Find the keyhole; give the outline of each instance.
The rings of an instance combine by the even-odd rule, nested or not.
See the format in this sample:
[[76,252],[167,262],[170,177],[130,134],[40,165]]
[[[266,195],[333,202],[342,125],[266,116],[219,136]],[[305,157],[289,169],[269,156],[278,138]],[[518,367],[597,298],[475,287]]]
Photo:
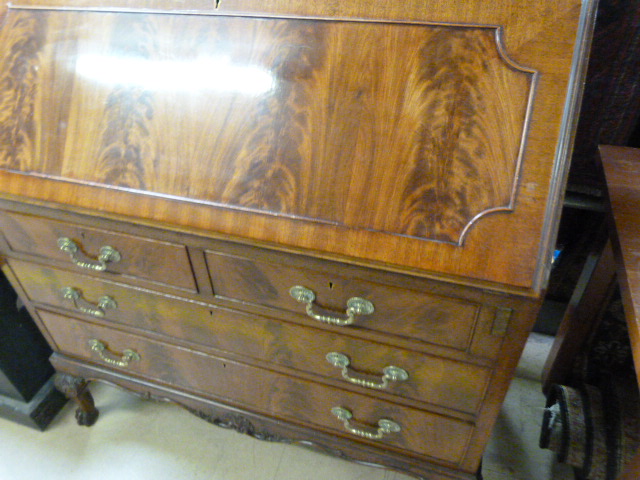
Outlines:
[[218,8],[220,6],[221,0],[215,0],[215,8]]
[[331,289],[331,291],[334,287],[334,286],[333,282],[329,282],[328,285],[329,289]]

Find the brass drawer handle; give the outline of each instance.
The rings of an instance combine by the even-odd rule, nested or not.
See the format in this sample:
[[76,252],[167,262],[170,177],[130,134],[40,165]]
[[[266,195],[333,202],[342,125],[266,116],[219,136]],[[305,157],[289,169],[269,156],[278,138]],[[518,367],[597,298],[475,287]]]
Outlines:
[[108,364],[120,367],[127,367],[132,361],[140,361],[141,358],[139,354],[133,350],[129,349],[124,349],[121,358],[112,358],[107,354],[111,354],[107,350],[106,345],[102,342],[96,339],[92,339],[88,341],[92,351],[97,352],[101,359]]
[[404,369],[393,366],[387,366],[383,368],[382,381],[375,381],[362,378],[358,378],[351,376],[349,370],[350,360],[348,356],[338,352],[331,352],[326,355],[326,360],[335,367],[342,369],[342,377],[350,382],[363,387],[373,389],[386,389],[391,381],[405,381],[410,377]]
[[354,427],[350,422],[353,416],[351,411],[342,407],[333,407],[330,412],[344,423],[345,429],[351,433],[357,436],[372,440],[379,440],[388,434],[400,432],[401,428],[399,424],[389,419],[380,419],[378,422],[378,428],[372,431]]
[[77,244],[69,238],[65,237],[60,237],[57,242],[60,250],[70,255],[72,262],[79,267],[94,271],[105,271],[109,262],[113,263],[121,261],[121,255],[117,250],[110,246],[105,246],[101,247],[97,258],[97,262],[92,260],[84,260],[79,258],[80,250]]
[[374,307],[372,303],[365,299],[357,297],[350,298],[347,302],[347,307],[346,312],[347,318],[342,318],[322,315],[313,312],[313,303],[316,297],[314,291],[302,286],[294,286],[289,291],[290,295],[297,301],[306,304],[306,312],[308,316],[318,321],[332,325],[345,326],[353,324],[356,315],[371,315],[374,311]]
[[72,300],[76,308],[83,313],[96,317],[105,317],[105,309],[117,309],[117,302],[112,298],[106,295],[99,298],[97,305],[93,305],[84,299],[80,291],[72,287],[66,287],[62,289],[62,294],[65,299]]

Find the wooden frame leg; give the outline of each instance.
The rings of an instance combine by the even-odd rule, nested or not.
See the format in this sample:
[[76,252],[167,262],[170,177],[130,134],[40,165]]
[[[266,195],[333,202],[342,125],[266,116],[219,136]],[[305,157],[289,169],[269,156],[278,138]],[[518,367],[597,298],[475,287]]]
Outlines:
[[88,388],[88,383],[85,379],[64,373],[56,373],[54,381],[55,387],[69,399],[74,401],[78,407],[76,410],[75,417],[78,425],[85,426],[92,426],[96,421],[99,415],[99,411],[95,407],[93,398]]
[[[616,286],[616,270],[610,241],[605,242],[599,255],[596,248],[596,253],[589,256],[569,306],[561,324],[543,370],[542,380],[543,392],[548,396],[553,384],[563,384],[568,382],[576,358],[597,328],[607,305]],[[603,241],[600,233],[601,240],[595,242],[596,246]]]

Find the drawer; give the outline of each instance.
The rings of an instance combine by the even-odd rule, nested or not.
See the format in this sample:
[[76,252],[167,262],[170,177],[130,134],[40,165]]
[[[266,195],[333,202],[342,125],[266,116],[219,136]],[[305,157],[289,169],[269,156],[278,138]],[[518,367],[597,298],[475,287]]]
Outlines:
[[490,377],[490,369],[466,363],[397,348],[351,337],[347,331],[341,335],[265,317],[180,300],[176,298],[51,268],[12,259],[8,262],[31,300],[38,303],[77,310],[72,299],[65,299],[62,292],[65,287],[74,287],[82,294],[81,307],[85,301],[97,304],[99,299],[108,296],[114,300],[117,308],[103,308],[101,314],[107,320],[163,335],[167,337],[278,365],[335,380],[353,383],[342,376],[342,370],[326,359],[328,353],[339,353],[348,357],[351,362],[345,373],[350,378],[359,381],[362,391],[380,391],[375,387],[361,386],[362,380],[381,384],[384,367],[397,367],[407,371],[408,379],[401,381],[387,381],[388,386],[382,390],[391,394],[421,402],[472,414],[478,410]]
[[[121,233],[111,232],[44,218],[4,211],[0,211],[0,223],[4,235],[12,251],[64,262],[81,271],[101,271],[163,284],[192,292],[196,292],[196,285],[187,251],[185,246]],[[112,247],[118,254],[105,253],[104,247]],[[62,239],[69,239],[73,244],[66,242],[65,252],[61,248]],[[100,262],[101,253],[106,262]]]
[[[434,458],[455,464],[461,460],[473,429],[472,424],[447,417],[382,401],[366,396],[231,361],[114,330],[44,311],[39,311],[39,315],[54,340],[56,349],[62,353],[100,364],[109,364],[116,369],[202,395],[212,397],[243,408],[300,424],[316,427],[332,433],[367,443],[405,451],[423,457]],[[368,431],[375,431],[378,420],[382,418],[391,419],[399,424],[402,431],[388,434],[380,440],[363,439],[345,430],[343,423],[332,414],[333,407],[343,407],[353,412],[356,427]],[[99,340],[105,348],[100,352],[92,351],[91,340]],[[124,353],[128,349],[140,356],[139,360],[127,360]],[[113,364],[122,361],[121,367]]]
[[347,302],[352,298],[363,298],[373,304],[374,310],[371,314],[356,315],[351,328],[370,330],[414,340],[422,341],[466,351],[469,347],[481,309],[481,304],[366,281],[361,279],[353,278],[289,266],[285,262],[276,264],[238,256],[208,251],[206,257],[216,296],[292,311],[306,315],[307,304],[296,301],[290,293],[292,286],[302,286],[313,292],[315,296],[311,309],[319,315],[346,319]]

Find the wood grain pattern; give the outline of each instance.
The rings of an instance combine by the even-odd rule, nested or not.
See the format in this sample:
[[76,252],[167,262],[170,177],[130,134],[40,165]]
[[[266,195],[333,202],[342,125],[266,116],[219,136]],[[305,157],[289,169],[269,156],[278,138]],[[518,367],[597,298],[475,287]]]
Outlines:
[[[54,210],[4,202],[3,209],[16,211],[10,215],[42,220],[44,231],[57,225],[74,225],[91,236],[106,229],[115,230],[109,235],[122,236],[114,232],[128,230],[137,237],[148,236],[147,241],[186,245],[195,259],[200,251],[205,272],[204,250],[223,252],[229,266],[211,271],[215,280],[229,276],[231,286],[238,282],[236,270],[257,283],[265,282],[265,288],[251,287],[272,302],[273,286],[283,284],[276,273],[300,275],[306,280],[318,280],[317,291],[321,298],[341,297],[350,288],[375,290],[378,305],[417,304],[416,317],[397,317],[392,323],[380,317],[379,332],[359,328],[347,329],[320,325],[307,317],[289,312],[286,305],[275,309],[213,295],[207,291],[187,295],[191,300],[140,288],[140,282],[127,277],[109,277],[129,284],[117,283],[60,269],[61,263],[11,250],[6,243],[0,242],[4,254],[8,255],[5,272],[37,320],[36,309],[44,307],[62,314],[73,306],[60,296],[60,287],[68,284],[79,286],[88,301],[94,301],[106,293],[117,299],[118,312],[107,309],[105,320],[95,320],[77,312],[73,315],[98,323],[207,354],[220,355],[255,366],[271,368],[282,373],[293,372],[299,377],[360,393],[361,388],[347,384],[335,375],[340,373],[324,361],[327,350],[339,350],[351,356],[354,367],[363,374],[374,374],[383,366],[391,363],[407,367],[416,383],[411,382],[388,393],[372,392],[377,398],[465,421],[474,421],[476,426],[460,469],[448,470],[449,478],[466,478],[461,472],[475,472],[519,355],[539,304],[529,298],[490,294],[484,290],[432,281],[298,255],[293,255],[230,242],[179,233]],[[413,333],[406,338],[397,336],[398,328],[419,323],[421,299],[425,295],[440,300],[465,299],[460,305],[481,305],[467,353],[447,347],[423,342]],[[493,335],[492,328],[501,308],[512,309],[506,336]],[[381,449],[365,458],[386,465],[397,465],[389,450]],[[407,455],[403,461],[413,471],[432,471],[434,464],[419,462],[420,469]],[[111,371],[109,379],[116,375],[119,386],[134,381]],[[25,228],[22,217],[18,226],[3,221],[3,230]],[[448,328],[453,331],[468,329],[465,323]],[[431,341],[438,341],[437,329],[429,333]],[[41,326],[47,338],[55,345],[48,330]],[[66,357],[63,363],[67,372],[71,361]],[[350,449],[362,448],[363,444],[351,443]],[[197,398],[181,395],[179,402]],[[432,330],[411,327],[416,332]],[[145,385],[150,389],[148,380],[139,380]],[[200,401],[211,401],[206,397],[198,397]]]
[[426,292],[408,290],[372,283],[361,279],[345,277],[338,272],[331,274],[305,269],[292,268],[285,264],[261,262],[247,258],[242,258],[209,251],[206,255],[216,296],[254,304],[265,305],[305,315],[305,305],[294,300],[289,293],[291,287],[300,285],[315,291],[316,297],[314,309],[319,313],[345,319],[346,303],[352,297],[364,298],[373,303],[375,310],[372,314],[358,316],[353,326],[342,329],[371,330],[381,332],[388,336],[401,336],[412,340],[437,344],[465,351],[469,348],[482,305],[464,300],[431,295]]
[[638,372],[640,365],[640,223],[639,219],[640,205],[640,189],[637,182],[640,177],[640,153],[637,149],[609,146],[600,146],[600,155],[606,178],[608,196],[612,243],[619,283],[622,296],[633,353],[634,362]]
[[527,100],[533,74],[519,74],[506,68],[496,49],[495,31],[488,30],[479,35],[474,30],[460,29],[453,32],[443,29],[435,33],[434,39],[421,47],[420,56],[423,60],[415,79],[410,79],[408,89],[413,92],[411,103],[420,106],[421,128],[414,134],[415,138],[410,144],[415,150],[409,157],[411,168],[404,173],[401,211],[406,233],[459,244],[472,222],[488,212],[511,209],[515,194],[515,180],[519,170],[520,139],[524,134]]
[[[14,67],[16,82],[0,82],[0,107],[10,124],[0,149],[0,203],[22,205],[18,210],[70,221],[95,216],[89,223],[99,230],[127,231],[187,245],[200,285],[211,275],[213,285],[196,292],[147,292],[141,279],[120,277],[127,285],[82,277],[87,289],[96,285],[114,290],[126,308],[124,316],[97,320],[66,317],[52,285],[70,274],[54,267],[28,266],[36,251],[16,252],[1,238],[0,246],[10,258],[5,268],[33,313],[49,304],[38,322],[57,350],[56,366],[73,376],[89,373],[141,391],[165,392],[168,398],[211,405],[219,402],[269,416],[275,423],[314,430],[316,436],[331,436],[361,459],[404,467],[432,478],[466,478],[475,473],[544,290],[572,135],[572,110],[578,103],[581,64],[594,7],[593,0],[484,1],[410,0],[403,2],[268,0],[225,0],[221,4],[154,0],[101,2],[97,0],[21,0],[21,6],[0,7],[4,20],[0,35],[0,68],[4,73],[21,62],[38,67],[29,71]],[[366,394],[329,376],[337,374],[315,354],[329,346],[344,350],[365,373],[377,372],[380,360],[408,362],[421,378],[435,382],[399,396]],[[289,279],[317,290],[320,307],[340,310],[349,295],[372,296],[380,312],[370,329],[317,326],[287,294]],[[328,412],[327,398],[353,409],[359,422],[374,424],[381,415],[412,425],[397,438],[378,444],[349,436]],[[144,360],[130,369],[102,368],[85,343],[91,335],[101,336],[115,354],[127,348],[138,348]],[[222,336],[203,320],[202,311],[218,321]],[[491,331],[508,308],[508,326]],[[299,362],[313,365],[318,374],[300,369]],[[45,206],[67,209],[53,215]],[[35,31],[35,18],[46,27]]]
[[[107,97],[101,117],[97,124],[103,129],[99,137],[100,145],[95,170],[97,176],[87,180],[115,186],[120,186],[140,190],[153,189],[155,173],[153,169],[158,163],[149,123],[154,117],[154,93],[140,85],[122,83],[113,85]],[[157,35],[152,24],[139,16],[125,16],[122,20],[115,22],[108,38],[108,50],[112,55],[129,60],[147,61],[157,48]]]
[[[121,82],[112,79],[110,87],[80,77],[78,63],[109,58],[109,39],[127,14],[40,11],[43,0],[24,0],[23,6],[8,9],[7,18],[46,16],[49,35],[39,62],[39,78],[56,87],[37,94],[36,114],[55,97],[66,99],[52,107],[55,114],[38,120],[51,135],[40,136],[38,162],[47,163],[46,172],[61,172],[37,181],[13,170],[0,170],[2,192],[89,208],[99,204],[104,211],[279,244],[287,248],[321,251],[332,258],[381,262],[386,268],[462,277],[489,287],[542,290],[557,218],[554,210],[561,191],[556,185],[566,173],[565,155],[555,156],[559,130],[565,139],[570,129],[561,125],[578,25],[580,2],[511,3],[459,5],[441,0],[374,5],[349,2],[322,4],[291,0],[260,2],[249,0],[227,2],[218,9],[199,1],[188,4],[192,11],[209,15],[143,15],[148,26],[130,31],[130,42],[147,47],[146,54],[129,57],[144,66],[162,64],[174,71],[188,71],[182,78],[198,79],[191,96],[176,90],[134,100],[149,136],[138,128],[131,154],[145,152],[122,185],[108,187],[94,166],[111,142],[102,140],[105,101]],[[475,64],[483,97],[476,131],[466,127],[468,107],[429,106],[429,97],[402,103],[398,92],[409,85],[419,86],[420,53],[428,40],[442,30],[460,52],[488,52],[488,63]],[[242,101],[242,95],[213,93],[204,86],[225,84],[218,75],[195,75],[188,65],[217,56],[212,52],[224,52],[253,63],[226,63],[226,67],[257,67],[250,72],[274,73],[283,101],[272,102],[264,95]],[[454,117],[449,129],[442,117],[433,122],[450,140],[460,133],[465,153],[439,160],[438,166],[412,161],[405,153],[420,143],[420,122],[410,118],[409,104],[417,112],[428,107]],[[411,172],[435,172],[445,175],[478,174],[472,182],[451,182],[453,195],[441,195],[442,178],[431,185],[412,183]],[[507,147],[495,165],[487,158],[469,169],[467,156],[484,137]],[[296,57],[284,48],[309,24],[318,47]],[[521,143],[522,102],[528,102],[533,70],[538,72],[526,143]],[[181,10],[181,6],[164,1],[127,3],[128,8]],[[422,193],[435,191],[446,213],[430,211]],[[49,68],[52,57],[46,45],[63,45],[60,67]],[[459,90],[448,88],[448,95],[469,95],[480,102],[475,90],[463,81]],[[3,45],[17,44],[20,31],[2,28]],[[279,147],[255,149],[258,135],[279,140]],[[277,192],[249,175],[254,170],[279,185]],[[288,118],[260,126],[260,119],[269,112]],[[524,147],[521,165],[510,163],[516,144]],[[472,221],[480,213],[512,208],[509,214],[485,215],[480,223]],[[240,37],[222,25],[250,25]],[[162,32],[181,40],[173,43],[152,40]],[[100,7],[99,1],[81,0],[76,8]],[[339,58],[346,53],[353,62],[346,74]],[[264,162],[265,152],[282,154],[282,160]],[[123,69],[101,61],[98,72]],[[476,43],[460,38],[459,32],[474,32]],[[213,151],[212,145],[220,146],[219,158],[200,153]],[[143,177],[148,195],[134,190]],[[182,198],[209,199],[177,203],[174,193]],[[511,165],[496,177],[491,169]],[[503,55],[532,70],[522,71]],[[490,190],[470,186],[479,179]],[[64,0],[52,0],[48,6],[64,6]],[[323,85],[309,99],[309,87]],[[350,51],[353,44],[362,45],[362,53]],[[518,194],[506,187],[509,177]],[[592,3],[586,4],[586,27]],[[112,9],[122,9],[122,2],[113,2]],[[213,193],[226,195],[218,204]],[[59,182],[59,178],[74,179],[76,183]],[[242,130],[241,139],[228,132]],[[450,248],[463,238],[465,246]],[[335,21],[335,16],[359,21]],[[423,131],[423,145],[431,143]],[[577,41],[581,46],[588,27]],[[277,16],[300,17],[284,21]],[[496,127],[494,113],[502,117]],[[259,195],[247,185],[262,189]],[[11,58],[6,49],[0,58]],[[187,63],[171,63],[178,57]]]
[[68,254],[60,250],[57,242],[60,237],[68,237],[80,247],[76,258],[95,263],[102,246],[112,246],[122,255],[120,261],[107,263],[107,270],[100,275],[107,278],[124,280],[131,279],[142,279],[157,285],[167,285],[189,292],[197,292],[189,256],[185,246],[177,244],[92,228],[86,226],[51,220],[43,218],[0,211],[0,222],[3,234],[12,253],[33,255],[41,259],[56,260],[62,265],[82,273],[87,271],[75,266]]
[[[209,19],[184,17],[11,11],[9,16],[27,23],[42,22],[51,33],[31,48],[43,72],[53,72],[61,60],[70,63],[74,79],[59,74],[54,80],[73,82],[64,157],[56,158],[58,152],[39,149],[42,159],[28,158],[10,168],[81,182],[162,194],[252,211],[398,234],[459,244],[469,225],[485,212],[511,208],[532,81],[532,72],[516,68],[500,55],[496,28],[453,27],[234,18]],[[75,50],[62,60],[48,45],[59,42],[75,44]],[[12,49],[26,41],[24,32],[9,28]],[[20,109],[22,96],[9,95],[4,108]],[[25,99],[33,103],[48,88],[42,84]],[[7,156],[16,157],[16,141],[2,144]],[[44,131],[31,140],[39,146],[52,133]],[[84,26],[81,30],[62,30],[66,23]],[[191,79],[192,91],[182,70],[202,78]],[[166,44],[161,38],[182,38],[183,42]],[[385,55],[403,49],[407,55]],[[27,136],[17,124],[13,129]]]
[[[478,409],[489,380],[489,370],[478,366],[356,339],[358,331],[345,330],[343,334],[306,327],[258,316],[198,303],[182,301],[155,293],[64,271],[11,259],[8,265],[18,278],[30,301],[42,305],[66,309],[74,315],[95,320],[78,311],[70,301],[63,298],[61,291],[64,287],[71,286],[79,290],[87,301],[95,304],[101,296],[108,295],[116,301],[117,309],[105,309],[104,319],[109,323],[133,327],[143,332],[162,336],[169,341],[187,342],[198,347],[211,347],[228,354],[276,364],[331,379],[341,380],[340,371],[324,360],[327,353],[335,350],[353,357],[354,367],[366,374],[366,378],[380,377],[382,369],[389,365],[397,365],[411,372],[409,382],[393,384],[389,392],[406,398],[472,414]],[[402,324],[396,320],[394,329],[403,330]]]
[[467,440],[473,429],[471,425],[451,418],[379,401],[351,392],[318,384],[177,347],[76,320],[49,312],[39,311],[40,316],[54,335],[58,351],[99,364],[101,360],[88,348],[88,341],[93,338],[101,339],[116,356],[127,347],[140,353],[141,360],[119,370],[147,377],[165,384],[182,387],[199,394],[225,400],[230,403],[294,422],[313,426],[349,439],[350,434],[344,431],[342,423],[330,414],[331,407],[338,405],[346,406],[353,410],[357,422],[366,425],[376,425],[378,418],[392,418],[404,426],[402,432],[379,442],[362,440],[363,442],[398,451],[406,451],[421,458],[433,458],[452,464],[459,463],[465,449]]
[[38,56],[45,42],[47,26],[46,19],[41,16],[20,17],[13,17],[7,27],[16,32],[17,40],[3,52],[5,56],[0,77],[0,144],[4,146],[0,151],[0,165],[4,168],[28,171],[30,170],[35,148],[37,124],[35,114],[35,105],[38,89]]
[[429,462],[415,462],[411,457],[373,446],[353,442],[346,438],[338,437],[311,427],[304,427],[240,408],[224,404],[214,399],[185,395],[183,389],[156,384],[92,364],[58,354],[54,354],[51,359],[56,369],[86,378],[117,384],[122,388],[149,399],[174,402],[207,421],[213,421],[221,427],[239,425],[243,426],[250,422],[253,428],[247,427],[242,433],[254,432],[260,439],[273,440],[280,438],[284,442],[294,445],[299,445],[326,455],[334,456],[347,461],[386,468],[391,470],[432,480],[477,480],[475,473],[456,471],[444,466]]

